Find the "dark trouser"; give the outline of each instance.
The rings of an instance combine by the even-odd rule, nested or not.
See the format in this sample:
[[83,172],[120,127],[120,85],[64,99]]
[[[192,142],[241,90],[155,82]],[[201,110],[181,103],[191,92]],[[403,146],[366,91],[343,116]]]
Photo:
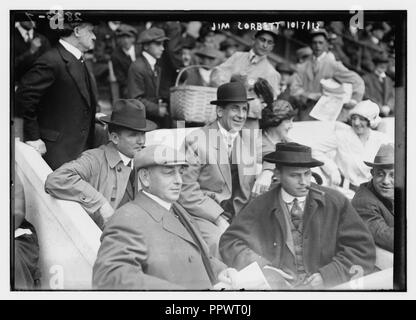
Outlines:
[[40,288],[40,280],[41,274],[38,266],[39,258],[39,248],[37,235],[34,227],[28,222],[25,219],[19,228],[28,229],[33,233],[31,235],[25,234],[20,236],[14,240],[14,247],[15,251],[14,260],[14,285],[13,289],[20,290],[31,290]]

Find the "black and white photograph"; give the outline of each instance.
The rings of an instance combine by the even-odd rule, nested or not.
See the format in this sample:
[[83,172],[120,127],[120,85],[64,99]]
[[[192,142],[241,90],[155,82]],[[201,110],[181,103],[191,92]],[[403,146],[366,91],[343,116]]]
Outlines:
[[408,227],[407,190],[407,128],[414,124],[407,118],[408,68],[408,10],[355,9],[335,10],[280,10],[276,2],[274,10],[185,10],[93,9],[57,6],[41,9],[9,8],[10,57],[9,64],[9,151],[9,191],[8,250],[9,291],[15,295],[44,292],[111,292],[165,292],[175,298],[180,292],[215,293],[216,300],[229,293],[307,293],[312,297],[323,293],[368,292],[380,293],[407,292],[409,273],[407,250],[414,250],[407,238],[413,231]]

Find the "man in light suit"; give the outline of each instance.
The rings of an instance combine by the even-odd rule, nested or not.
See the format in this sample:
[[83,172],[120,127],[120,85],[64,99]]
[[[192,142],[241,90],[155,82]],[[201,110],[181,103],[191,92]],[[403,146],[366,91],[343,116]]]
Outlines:
[[94,78],[83,60],[83,54],[94,47],[95,36],[93,32],[93,24],[86,22],[79,23],[64,23],[64,29],[58,29],[61,37],[57,46],[43,54],[21,80],[21,84],[15,93],[15,101],[18,112],[24,118],[24,137],[25,141],[43,155],[46,162],[54,170],[64,163],[75,159],[84,151],[93,147],[95,127],[94,123],[97,104],[97,91]]
[[187,158],[190,164],[184,171],[182,191],[179,202],[194,218],[213,254],[218,256],[218,244],[219,238],[235,215],[248,203],[257,173],[261,167],[261,160],[257,153],[256,147],[249,143],[254,140],[249,137],[251,130],[247,129],[243,130],[248,111],[248,101],[245,87],[239,82],[231,82],[220,86],[217,91],[217,100],[210,102],[217,105],[217,121],[207,125],[191,133],[185,140],[185,147]]
[[315,120],[309,114],[313,107],[322,95],[320,80],[331,78],[341,83],[352,83],[352,96],[350,101],[344,104],[344,109],[351,109],[357,102],[361,101],[364,93],[364,83],[360,76],[356,73],[347,69],[341,62],[335,60],[333,55],[328,54],[328,33],[323,29],[311,33],[311,38],[313,55],[312,59],[306,61],[302,64],[298,66],[297,72],[293,75],[293,79],[291,85],[291,95],[297,100],[300,107],[299,114],[299,120]]
[[187,164],[184,154],[170,147],[161,145],[152,145],[137,153],[134,162],[143,189],[138,194],[135,200],[118,209],[106,226],[101,237],[101,244],[93,270],[93,287],[97,289],[138,290],[199,290],[210,289],[218,280],[232,285],[236,270],[227,268],[223,263],[209,255],[207,247],[194,224],[190,215],[176,202],[181,191],[183,169]]
[[119,100],[114,103],[114,110],[111,115],[101,119],[108,123],[109,143],[98,148],[85,151],[79,158],[63,165],[48,176],[45,183],[45,191],[56,198],[78,202],[92,218],[101,229],[112,215],[116,209],[129,201],[134,199],[137,186],[133,168],[133,160],[135,153],[141,150],[145,143],[145,132],[156,128],[156,124],[145,119],[145,106],[139,101],[131,99],[128,100]]

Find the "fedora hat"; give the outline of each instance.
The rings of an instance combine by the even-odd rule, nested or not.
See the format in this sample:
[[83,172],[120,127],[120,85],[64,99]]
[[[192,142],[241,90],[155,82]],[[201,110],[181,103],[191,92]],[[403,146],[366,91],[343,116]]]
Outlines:
[[165,34],[164,30],[159,28],[153,27],[152,28],[142,31],[139,36],[138,43],[146,43],[155,41],[157,42],[166,40],[170,40],[169,39]]
[[237,82],[232,82],[226,83],[218,87],[217,92],[217,99],[210,102],[212,104],[221,105],[232,102],[247,102],[255,98],[247,98],[247,94],[246,90],[244,86],[241,82],[235,81]]
[[365,164],[370,167],[380,166],[381,167],[392,167],[394,164],[394,148],[392,143],[388,144],[381,145],[374,159],[374,162],[370,162],[364,161]]
[[121,99],[114,102],[113,111],[111,116],[106,116],[100,119],[107,123],[127,128],[136,131],[149,131],[153,130],[157,127],[155,123],[151,121],[146,119],[145,107],[143,103],[135,99]]
[[167,145],[151,145],[142,149],[136,153],[134,160],[134,165],[136,169],[149,167],[154,166],[174,166],[179,165],[188,166],[188,162],[186,161],[186,157],[184,153]]
[[318,166],[322,166],[324,163],[313,158],[312,157],[312,151],[310,147],[292,142],[287,143],[276,143],[276,151],[268,154],[263,157],[263,160],[268,162],[273,163],[280,165],[294,167],[307,167],[309,168]]

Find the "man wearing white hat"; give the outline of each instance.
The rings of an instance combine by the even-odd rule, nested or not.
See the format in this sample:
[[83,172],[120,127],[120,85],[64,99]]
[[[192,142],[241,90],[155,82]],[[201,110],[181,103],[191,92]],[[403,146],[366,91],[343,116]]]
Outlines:
[[370,168],[365,165],[363,161],[372,161],[381,145],[392,142],[390,138],[384,133],[375,130],[380,122],[379,111],[378,105],[369,100],[365,100],[358,103],[349,113],[349,117],[350,125],[339,122],[335,122],[334,134],[327,136],[325,140],[316,140],[311,147],[313,148],[315,157],[324,163],[322,170],[329,178],[333,185],[343,184],[346,178],[349,182],[349,188],[355,192],[363,182],[368,182],[371,178]]
[[393,144],[387,144],[381,146],[373,162],[364,162],[367,166],[371,167],[371,173],[372,177],[371,181],[362,184],[357,191],[352,201],[354,207],[366,223],[377,245],[391,252],[394,250],[394,149]]
[[118,210],[112,217],[106,226],[101,237],[101,244],[93,270],[93,285],[95,289],[142,290],[179,290],[190,289],[197,290],[210,289],[216,282],[220,281],[231,284],[231,278],[237,272],[233,269],[227,269],[223,263],[209,255],[208,248],[190,216],[183,207],[176,202],[181,192],[183,169],[188,165],[184,154],[170,147],[161,145],[152,145],[137,153],[134,162],[143,189],[138,193],[136,198]]

